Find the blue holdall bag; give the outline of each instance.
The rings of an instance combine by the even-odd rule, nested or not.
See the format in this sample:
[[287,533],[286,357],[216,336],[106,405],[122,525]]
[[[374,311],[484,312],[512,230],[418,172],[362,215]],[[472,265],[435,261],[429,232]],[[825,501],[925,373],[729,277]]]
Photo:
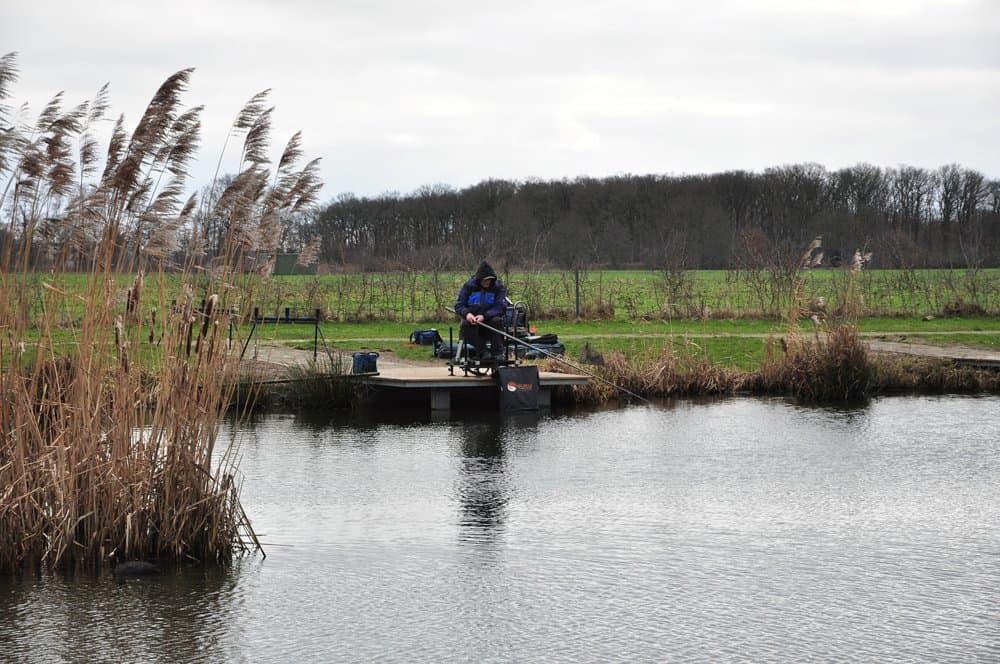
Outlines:
[[410,336],[410,343],[423,346],[435,346],[442,338],[436,329],[429,329],[425,330],[414,330]]

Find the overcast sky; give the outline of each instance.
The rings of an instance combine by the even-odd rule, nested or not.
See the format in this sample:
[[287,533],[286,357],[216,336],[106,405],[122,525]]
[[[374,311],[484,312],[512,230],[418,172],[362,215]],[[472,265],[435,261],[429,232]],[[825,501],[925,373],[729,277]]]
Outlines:
[[[111,83],[112,117],[122,113],[132,128],[161,80],[181,68],[196,68],[186,103],[206,105],[198,178],[209,179],[233,119],[247,99],[264,88],[272,88],[276,152],[297,129],[302,129],[307,157],[323,157],[324,201],[346,191],[368,197],[389,191],[408,192],[430,183],[460,188],[491,177],[519,180],[656,173],[689,174],[812,162],[834,169],[863,162],[884,166],[912,165],[932,168],[955,162],[1000,178],[1000,0],[585,0],[481,2],[432,0],[173,0],[167,3],[60,0],[2,0],[0,53],[17,51],[21,78],[13,87],[13,103],[28,102],[35,113],[60,89],[73,103],[90,99],[105,81]],[[237,152],[223,166],[235,171]]]

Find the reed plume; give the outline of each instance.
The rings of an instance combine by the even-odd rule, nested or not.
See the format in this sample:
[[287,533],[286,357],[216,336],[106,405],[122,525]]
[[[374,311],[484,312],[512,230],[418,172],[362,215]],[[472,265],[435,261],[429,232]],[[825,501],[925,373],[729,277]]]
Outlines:
[[306,266],[313,265],[319,262],[322,240],[322,236],[316,236],[306,243],[296,260],[296,266]]

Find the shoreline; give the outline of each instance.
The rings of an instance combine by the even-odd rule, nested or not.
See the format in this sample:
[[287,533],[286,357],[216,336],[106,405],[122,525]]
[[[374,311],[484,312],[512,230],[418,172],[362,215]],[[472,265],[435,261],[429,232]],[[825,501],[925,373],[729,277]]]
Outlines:
[[[787,357],[771,358],[756,370],[744,371],[702,361],[691,362],[676,358],[668,364],[632,365],[623,357],[619,366],[586,365],[595,372],[608,373],[643,398],[693,398],[715,396],[768,396],[801,398],[806,402],[831,403],[883,396],[916,394],[937,395],[941,394],[1000,393],[1000,352],[957,346],[944,347],[871,340],[864,342],[863,370],[869,372],[868,382],[857,390],[846,390],[844,399],[832,398],[825,392],[803,394],[793,383],[802,375],[802,367],[791,369],[792,376],[775,375],[776,369]],[[256,413],[278,409],[351,408],[363,403],[366,386],[346,372],[322,373],[312,366],[312,351],[266,343],[260,358],[252,362],[256,370],[265,369],[269,378],[252,383],[257,395],[253,408]],[[619,400],[612,390],[591,381],[584,387],[561,387],[553,390],[553,404],[581,406]],[[443,360],[413,360],[401,358],[391,350],[382,350],[378,359],[379,367],[439,367],[443,376],[447,375],[447,367]],[[669,381],[654,384],[643,383],[644,373],[670,371]],[[554,359],[538,362],[541,370],[562,373],[572,372]],[[350,351],[337,351],[336,356],[345,372],[350,370]],[[811,378],[819,382],[825,381],[821,366],[813,368],[822,370]],[[335,392],[326,391],[332,382],[340,385]],[[974,366],[975,357],[984,362],[984,366]],[[322,401],[335,396],[335,401]]]

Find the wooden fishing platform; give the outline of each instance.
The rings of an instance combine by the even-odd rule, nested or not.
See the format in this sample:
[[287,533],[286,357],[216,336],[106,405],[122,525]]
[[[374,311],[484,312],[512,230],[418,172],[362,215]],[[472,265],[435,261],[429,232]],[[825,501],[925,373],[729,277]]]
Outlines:
[[[491,393],[497,394],[499,390],[497,379],[492,376],[461,375],[461,371],[456,368],[455,375],[450,375],[446,366],[397,366],[381,367],[376,374],[359,376],[358,380],[384,391],[403,392],[409,395],[428,399],[432,410],[445,411],[451,408],[453,397],[475,396],[486,397]],[[587,384],[590,379],[584,375],[549,372],[539,372],[539,407],[548,407],[551,403],[551,390],[557,387]]]
[[881,341],[873,340],[867,342],[868,347],[876,352],[906,355],[929,358],[934,358],[953,361],[954,365],[996,369],[1000,368],[1000,352],[993,350],[961,346],[934,346],[927,344],[914,343],[897,341]]

